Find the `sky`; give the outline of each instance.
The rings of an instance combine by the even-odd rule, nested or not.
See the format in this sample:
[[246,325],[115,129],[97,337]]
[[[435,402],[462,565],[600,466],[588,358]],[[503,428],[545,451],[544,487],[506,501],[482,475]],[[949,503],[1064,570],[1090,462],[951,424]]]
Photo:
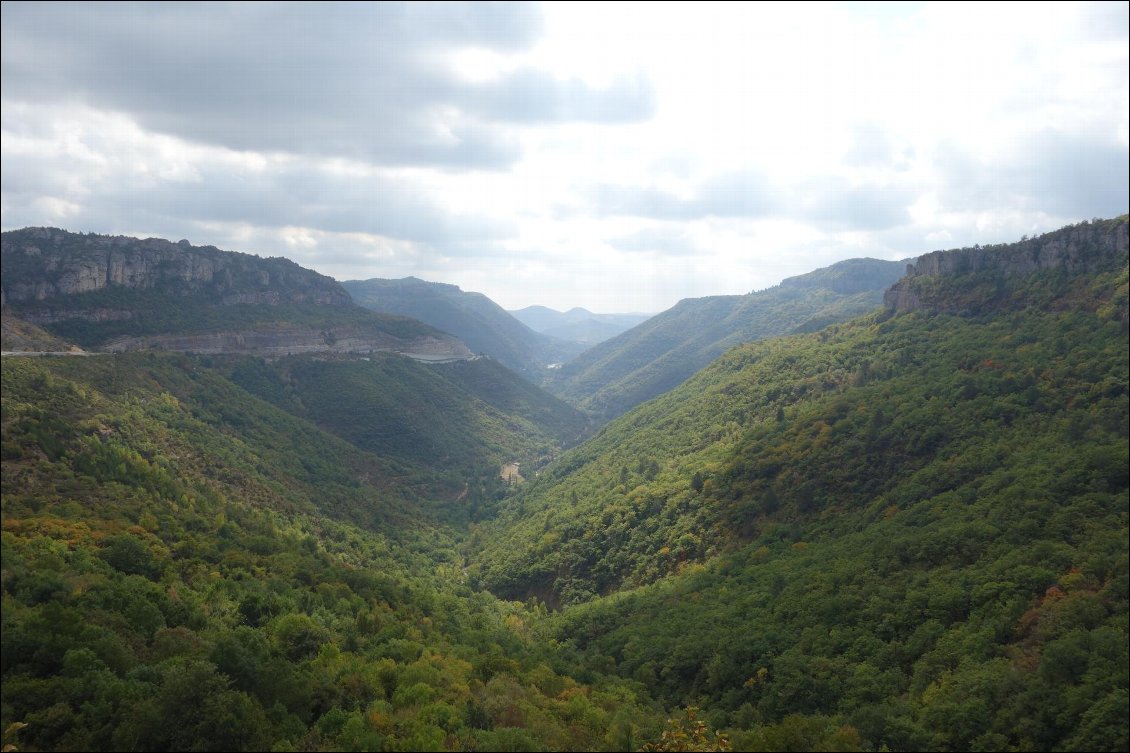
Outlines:
[[748,293],[850,257],[902,259],[939,249],[1013,241],[1080,221],[1128,212],[1129,3],[708,3],[113,3],[5,2],[1,5],[0,222],[4,230],[45,225],[81,232],[165,238],[268,256],[283,256],[340,280],[413,276],[484,293],[505,308],[582,306],[596,312],[660,312],[686,297]]

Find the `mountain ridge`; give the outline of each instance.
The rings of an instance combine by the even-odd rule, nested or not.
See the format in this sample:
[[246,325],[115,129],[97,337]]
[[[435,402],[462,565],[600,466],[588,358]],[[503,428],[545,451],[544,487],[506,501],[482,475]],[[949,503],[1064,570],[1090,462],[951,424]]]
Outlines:
[[[572,449],[557,452],[582,421],[490,358],[426,366],[391,354],[278,357],[137,352],[90,358],[2,358],[3,626],[3,724],[25,749],[621,750],[687,748],[718,730],[739,750],[1121,750],[1128,746],[1130,384],[1126,308],[1130,270],[1124,258],[1100,270],[1043,269],[1008,277],[991,268],[922,277],[918,283],[944,308],[882,309],[816,330],[738,344],[673,390],[633,408]],[[496,464],[519,453],[526,481],[504,487]],[[303,304],[278,304],[278,312],[314,316]],[[15,327],[12,333],[39,341],[43,334]],[[817,303],[834,300],[825,280]]]
[[581,346],[550,338],[532,330],[482,293],[464,291],[456,285],[426,281],[415,277],[398,279],[375,278],[341,282],[343,287],[359,305],[381,313],[412,317],[459,338],[474,352],[488,355],[536,383],[540,383],[549,364],[565,360],[580,352]]
[[1125,306],[1130,272],[1125,254],[1108,266],[1041,268],[1006,278],[990,267],[936,281],[967,284],[955,310],[877,311],[818,331],[739,344],[679,386],[613,420],[502,502],[481,527],[471,575],[497,595],[542,601],[555,610],[551,635],[599,667],[645,684],[667,703],[693,703],[714,726],[729,730],[735,750],[1123,749],[1127,743],[1128,510],[1130,383]]
[[[904,313],[921,309],[959,311],[965,303],[959,289],[971,275],[998,275],[1006,278],[1031,275],[1043,271],[1062,271],[1071,274],[1086,274],[1116,269],[1125,262],[1130,246],[1127,214],[1112,219],[1085,221],[1015,243],[936,251],[924,254],[907,266],[906,274],[884,294],[884,304],[898,313]],[[929,282],[939,278],[950,283],[932,289]]]
[[2,290],[4,311],[87,349],[117,351],[157,348],[190,352],[244,352],[275,355],[297,352],[403,352],[427,359],[471,358],[471,350],[452,336],[405,317],[384,316],[355,305],[348,292],[333,279],[280,257],[269,258],[161,239],[74,233],[56,228],[27,228],[2,233]]
[[535,305],[508,312],[534,330],[550,336],[581,343],[590,346],[611,338],[650,318],[650,314],[628,313],[598,314],[581,307],[574,307],[563,313],[545,306]]
[[613,338],[596,345],[555,372],[546,387],[602,421],[621,415],[632,407],[673,388],[730,347],[741,342],[842,321],[881,306],[882,292],[902,274],[903,263],[869,259],[843,261],[826,268],[791,278],[774,287],[747,294],[683,299],[670,309]]

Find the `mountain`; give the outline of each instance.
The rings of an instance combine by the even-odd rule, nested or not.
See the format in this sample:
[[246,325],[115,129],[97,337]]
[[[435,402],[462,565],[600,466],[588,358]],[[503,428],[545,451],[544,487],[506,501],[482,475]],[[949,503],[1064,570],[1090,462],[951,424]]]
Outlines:
[[[736,346],[684,384],[613,421],[510,498],[481,527],[471,577],[493,592],[514,599],[539,599],[559,607],[550,636],[573,647],[589,665],[642,682],[667,703],[693,703],[715,727],[728,727],[735,749],[971,750],[976,749],[1121,749],[1128,743],[1128,689],[1130,405],[1127,217],[1064,229],[1029,242],[989,249],[978,269],[968,269],[962,249],[919,260],[897,289],[918,291],[918,305],[908,311],[897,294],[881,312],[809,333]],[[1070,248],[1055,261],[1020,269],[1029,249]]]
[[0,310],[0,348],[5,352],[80,352],[80,348],[51,334],[44,329],[9,314],[6,307]]
[[646,321],[652,315],[644,314],[595,314],[583,308],[576,307],[566,312],[561,312],[542,306],[532,306],[510,312],[514,317],[535,331],[560,339],[576,342],[590,346],[606,340]]
[[342,282],[343,286],[358,304],[374,311],[412,317],[458,337],[475,352],[491,356],[518,373],[540,384],[547,365],[564,361],[578,354],[584,346],[541,335],[520,322],[487,297],[479,293],[465,292],[455,285],[429,282],[410,277],[398,280],[378,279]]
[[260,257],[164,240],[77,234],[51,228],[29,228],[3,233],[0,251],[2,304],[9,313],[90,350],[117,351],[154,349],[213,353],[244,352],[271,355],[306,352],[348,352],[397,351],[429,359],[468,358],[472,353],[453,337],[408,318],[377,315],[353,304],[348,294],[337,282],[285,259]]
[[585,416],[489,358],[480,358],[430,365],[394,354],[375,354],[368,357],[296,357],[268,359],[242,357],[211,360],[212,365],[244,389],[294,415],[307,420],[363,450],[411,466],[472,478],[497,476],[501,465],[515,462],[534,467],[555,455],[560,446],[575,443],[588,427]]
[[[1064,295],[1064,290],[1050,286],[1051,280],[1060,283],[1118,267],[1128,256],[1128,244],[1124,218],[1080,223],[1018,243],[935,252],[920,257],[907,268],[907,274],[884,295],[885,304],[897,312],[921,310],[958,312],[976,312],[984,308],[1015,307],[1019,305],[1047,305],[1050,299]],[[1018,278],[1034,278],[1021,292],[1012,282]]]
[[[739,344],[670,392],[638,406],[567,451],[577,417],[490,358],[427,364],[389,353],[260,357],[154,352],[2,359],[0,720],[5,746],[28,750],[641,750],[1121,750],[1130,745],[1130,443],[1130,315],[1126,217],[1086,223],[1035,239],[1041,263],[1024,272],[1023,242],[990,249],[971,270],[959,250],[916,261],[881,309],[813,331]],[[518,458],[535,466],[524,483],[503,485],[497,465]]]
[[[2,467],[3,600],[0,663],[4,747],[25,750],[227,750],[310,749],[493,750],[635,748],[633,740],[659,737],[664,711],[626,682],[583,680],[532,637],[542,613],[466,587],[455,529],[441,522],[483,493],[478,484],[453,483],[379,457],[255,396],[229,380],[210,361],[233,360],[236,370],[248,359],[147,352],[80,358],[3,357]],[[410,369],[458,369],[473,363],[426,366],[401,358]]]
[[611,339],[594,346],[556,372],[548,386],[550,390],[604,422],[635,406],[676,386],[735,344],[794,332],[815,330],[833,322],[847,320],[881,305],[883,292],[901,276],[905,263],[854,258],[798,277],[789,278],[773,288],[745,295],[719,296],[683,300],[672,308]]

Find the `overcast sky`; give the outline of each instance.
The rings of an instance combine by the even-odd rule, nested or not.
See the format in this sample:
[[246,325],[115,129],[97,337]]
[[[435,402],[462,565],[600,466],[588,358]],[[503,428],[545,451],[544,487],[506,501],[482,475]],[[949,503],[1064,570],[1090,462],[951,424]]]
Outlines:
[[46,224],[75,231],[161,237],[293,260],[341,280],[414,276],[484,293],[508,309],[535,304],[609,312],[660,312],[685,297],[751,292],[846,257],[903,258],[938,249],[1014,240],[1078,221],[1128,212],[1128,3],[1096,3],[614,4],[79,4],[3,2],[2,9],[2,229]]

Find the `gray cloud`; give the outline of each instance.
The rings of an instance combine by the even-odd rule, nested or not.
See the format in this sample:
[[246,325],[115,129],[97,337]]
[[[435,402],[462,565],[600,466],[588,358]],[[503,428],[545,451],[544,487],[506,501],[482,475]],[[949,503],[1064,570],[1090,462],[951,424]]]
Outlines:
[[[813,224],[828,230],[877,230],[892,227],[910,221],[908,209],[915,199],[913,192],[904,186],[868,184],[855,185],[835,176],[809,180],[799,185],[780,186],[753,172],[734,172],[716,176],[699,185],[688,199],[659,189],[618,185],[601,185],[592,190],[590,198],[594,211],[605,216],[629,216],[653,219],[690,221],[712,217],[719,218],[761,219],[772,216],[785,217]],[[632,245],[632,239],[625,238],[618,241]]]
[[1091,2],[1086,4],[1080,16],[1083,35],[1087,38],[1093,40],[1127,40],[1130,36],[1130,5],[1124,2]]
[[1031,136],[1018,145],[1014,156],[1005,156],[992,160],[980,160],[951,144],[941,148],[937,161],[942,177],[940,196],[947,210],[976,211],[989,207],[1007,210],[1038,211],[1067,220],[1081,220],[1096,216],[1108,217],[1126,213],[1130,204],[1130,184],[1127,180],[1130,152],[1123,143],[1080,135],[1047,131]]
[[509,238],[515,231],[509,223],[452,212],[402,177],[342,175],[303,161],[265,170],[232,170],[228,164],[197,162],[193,181],[169,180],[131,172],[116,172],[103,178],[84,174],[84,166],[66,155],[28,157],[17,155],[4,158],[5,225],[14,227],[41,222],[42,208],[36,205],[44,196],[73,203],[79,207],[67,220],[75,229],[113,231],[123,228],[153,228],[166,233],[173,227],[188,227],[209,223],[241,223],[262,227],[297,226],[338,233],[365,233],[446,249]]
[[604,89],[593,89],[580,80],[558,81],[548,74],[540,71],[524,70],[505,77],[500,82],[464,89],[466,97],[474,103],[474,109],[479,110],[498,120],[522,123],[541,123],[577,120],[614,123],[638,121],[653,114],[656,106],[655,93],[648,80],[643,78],[621,79]]
[[899,185],[853,184],[838,178],[825,178],[810,181],[796,191],[796,198],[791,204],[793,217],[832,231],[853,230],[884,230],[910,222],[909,206],[915,201],[915,195],[908,187]]
[[505,53],[529,48],[542,32],[539,7],[523,3],[177,4],[28,3],[3,5],[2,85],[6,98],[35,102],[58,98],[130,113],[143,127],[192,140],[233,148],[343,156],[391,165],[430,165],[456,168],[505,166],[518,159],[519,149],[506,123],[623,122],[648,118],[654,110],[654,94],[646,80],[622,80],[605,89],[592,89],[578,81],[560,81],[537,71],[519,70],[497,81],[474,84],[463,82],[442,56],[456,49],[474,47]]

